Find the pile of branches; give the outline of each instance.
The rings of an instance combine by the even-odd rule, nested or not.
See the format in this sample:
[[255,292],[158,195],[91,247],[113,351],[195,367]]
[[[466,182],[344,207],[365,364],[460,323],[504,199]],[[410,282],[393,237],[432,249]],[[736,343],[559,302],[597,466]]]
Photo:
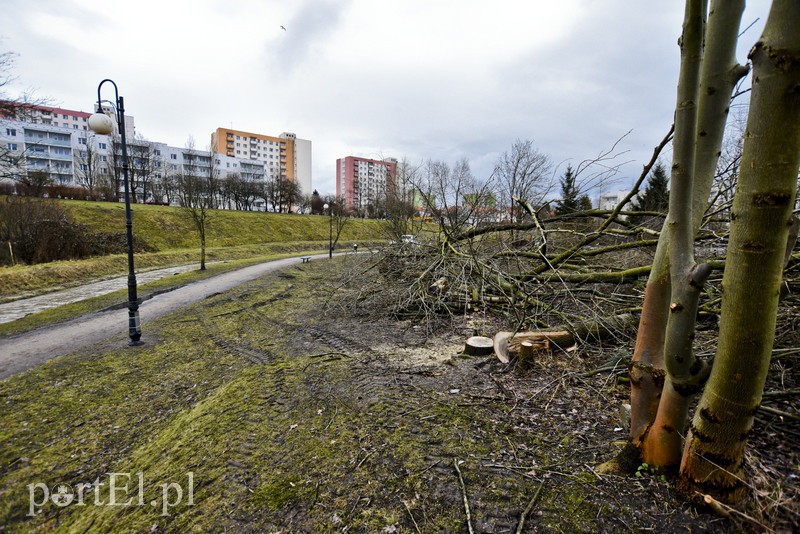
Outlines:
[[[660,231],[653,228],[652,217],[663,223],[664,213],[635,213],[650,217],[650,224],[638,225],[629,221],[625,207],[650,169],[646,166],[636,186],[613,210],[593,210],[558,216],[535,209],[522,199],[514,199],[526,210],[527,218],[521,222],[456,228],[442,224],[426,238],[410,243],[396,242],[373,255],[366,267],[360,265],[353,288],[358,294],[347,300],[366,310],[386,310],[395,317],[416,320],[434,328],[445,319],[477,312],[499,316],[513,329],[520,330],[565,326],[605,317],[640,311],[644,285],[648,277]],[[716,326],[721,302],[721,281],[727,247],[727,218],[729,206],[716,204],[708,212],[695,244],[696,256],[710,264],[714,271],[704,290],[699,317],[701,325]],[[796,294],[800,286],[800,253],[789,254],[785,276],[787,295]],[[375,276],[364,277],[370,270]]]

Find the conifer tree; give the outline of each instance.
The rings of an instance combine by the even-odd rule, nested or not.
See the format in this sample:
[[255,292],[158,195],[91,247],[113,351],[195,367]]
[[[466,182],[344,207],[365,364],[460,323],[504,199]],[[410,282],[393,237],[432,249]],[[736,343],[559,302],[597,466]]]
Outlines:
[[557,200],[556,213],[562,215],[579,211],[581,202],[579,196],[580,192],[576,184],[576,177],[571,166],[572,165],[568,165],[564,175],[560,180],[561,188],[561,199]]
[[[654,167],[644,191],[631,203],[631,211],[640,212],[660,212],[665,213],[668,211],[669,201],[668,178],[664,166],[660,163]],[[641,215],[630,215],[629,220],[636,224],[640,224],[649,218]]]

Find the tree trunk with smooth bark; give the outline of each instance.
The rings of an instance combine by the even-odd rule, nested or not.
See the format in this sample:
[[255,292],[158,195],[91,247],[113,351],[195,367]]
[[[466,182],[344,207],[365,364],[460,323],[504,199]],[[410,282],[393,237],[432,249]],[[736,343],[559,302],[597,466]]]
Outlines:
[[683,455],[680,475],[681,487],[690,497],[698,491],[728,502],[736,501],[744,492],[742,469],[745,442],[753,427],[753,417],[760,404],[771,356],[786,246],[796,193],[798,170],[800,163],[800,6],[796,0],[774,0],[762,37],[749,54],[753,64],[753,87],[739,181],[732,212],[728,253],[723,281],[723,298],[719,343],[712,372],[693,419]]
[[[683,168],[677,170],[685,177],[682,196],[677,203],[679,209],[691,208],[686,216],[692,223],[681,226],[683,256],[692,260],[683,262],[681,278],[683,289],[694,291],[691,284],[699,282],[694,270],[693,249],[684,243],[697,233],[707,204],[722,143],[731,95],[736,84],[748,71],[736,61],[735,52],[739,24],[744,7],[744,0],[712,1],[705,37],[706,42],[701,61],[702,69],[698,71],[697,58],[686,58],[684,69],[690,69],[681,80],[682,87],[677,106],[679,111],[694,113],[696,118],[676,117],[682,124],[674,142],[681,147]],[[681,445],[679,429],[687,419],[688,400],[693,393],[692,388],[678,387],[667,376],[667,366],[664,358],[668,318],[678,310],[685,318],[691,314],[671,305],[672,282],[670,272],[670,226],[668,218],[661,233],[645,294],[631,370],[631,417],[630,438],[652,465],[668,464],[675,465],[679,462]],[[676,372],[683,375],[682,381],[686,383],[686,372],[695,363],[690,344],[693,327],[686,321],[680,332],[688,357],[673,355],[673,365],[679,357],[684,359]],[[657,423],[659,427],[650,435],[661,403],[667,406]],[[705,15],[706,7],[690,4],[687,16],[700,11]],[[692,55],[697,53],[698,42],[694,36]],[[689,43],[682,39],[682,54],[690,52],[683,50]],[[694,110],[685,109],[690,101]],[[672,190],[678,187],[673,177]],[[691,382],[699,383],[699,374]],[[699,86],[696,76],[700,71]],[[696,127],[689,128],[692,120]]]

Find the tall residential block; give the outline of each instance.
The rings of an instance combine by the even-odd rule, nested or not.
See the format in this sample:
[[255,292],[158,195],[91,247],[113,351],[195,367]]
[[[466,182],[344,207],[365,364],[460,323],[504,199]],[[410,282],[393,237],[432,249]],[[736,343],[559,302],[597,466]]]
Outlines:
[[348,156],[336,160],[336,197],[344,198],[346,209],[352,211],[362,211],[383,201],[390,195],[394,194],[398,160],[391,158],[377,160],[352,156]]
[[299,185],[302,194],[307,195],[312,193],[311,159],[312,155],[311,141],[297,138],[295,134],[283,132],[278,137],[224,128],[219,128],[211,135],[211,145],[213,151],[230,157],[262,163],[270,177],[293,181]]

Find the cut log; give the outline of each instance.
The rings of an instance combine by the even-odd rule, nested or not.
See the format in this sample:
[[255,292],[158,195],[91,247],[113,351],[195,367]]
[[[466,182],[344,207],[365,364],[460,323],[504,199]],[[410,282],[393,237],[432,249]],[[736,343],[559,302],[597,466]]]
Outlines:
[[574,343],[574,337],[569,331],[528,331],[515,334],[511,332],[498,332],[495,337],[494,342],[494,351],[500,361],[507,364],[513,356],[520,355],[521,346],[525,343],[530,343],[533,352],[550,351],[553,346],[560,348],[565,349]]
[[621,314],[600,319],[581,322],[569,326],[562,330],[527,331],[514,333],[505,331],[498,332],[494,339],[494,351],[500,361],[507,364],[510,359],[519,354],[520,344],[524,341],[532,341],[537,342],[548,341],[551,349],[565,350],[579,342],[591,339],[598,340],[624,331],[635,326],[636,322],[636,316],[632,314]]
[[509,339],[513,336],[513,332],[501,331],[495,335],[493,344],[494,352],[498,359],[503,363],[508,364],[510,360],[509,356],[508,343]]
[[467,339],[463,353],[463,354],[471,356],[484,356],[492,354],[494,350],[493,341],[491,338],[480,336],[473,336]]

